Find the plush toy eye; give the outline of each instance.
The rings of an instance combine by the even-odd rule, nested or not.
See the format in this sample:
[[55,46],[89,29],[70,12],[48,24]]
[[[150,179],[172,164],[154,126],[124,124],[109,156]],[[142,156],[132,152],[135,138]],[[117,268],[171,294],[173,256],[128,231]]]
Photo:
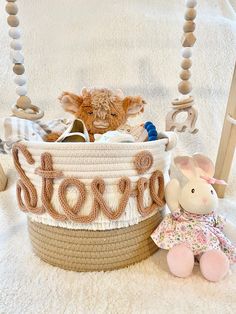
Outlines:
[[192,188],[191,193],[194,193],[195,191],[195,189],[193,189]]
[[117,117],[117,114],[115,113],[111,113],[111,116],[116,117]]
[[94,113],[92,112],[88,112],[89,115],[92,115]]
[[212,189],[211,192],[212,196],[214,193]]

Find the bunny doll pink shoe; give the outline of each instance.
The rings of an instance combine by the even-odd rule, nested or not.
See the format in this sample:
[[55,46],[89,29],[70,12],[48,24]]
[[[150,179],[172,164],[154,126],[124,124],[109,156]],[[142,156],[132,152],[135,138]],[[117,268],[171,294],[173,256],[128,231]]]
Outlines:
[[191,274],[193,267],[193,257],[199,259],[201,273],[207,280],[215,282],[224,278],[228,272],[230,264],[236,263],[236,249],[234,241],[236,240],[236,228],[215,212],[218,205],[218,199],[216,193],[211,184],[212,183],[225,184],[225,182],[213,178],[214,168],[212,161],[203,155],[196,154],[191,157],[186,156],[178,157],[174,159],[175,164],[189,181],[182,188],[178,180],[173,179],[167,184],[165,194],[166,201],[171,213],[164,218],[152,235],[152,239],[160,248],[169,250],[167,257],[167,262],[171,273],[179,277],[186,277]]
[[208,280],[214,282],[216,282],[224,278],[227,274],[229,270],[229,260],[226,255],[222,251],[216,250],[211,250],[206,252],[201,256],[200,261],[200,269],[203,276]]
[[192,272],[194,265],[194,255],[191,249],[187,247],[188,246],[183,243],[176,245],[172,248],[169,251],[167,255],[167,262],[171,273],[178,277],[184,278],[189,276]]

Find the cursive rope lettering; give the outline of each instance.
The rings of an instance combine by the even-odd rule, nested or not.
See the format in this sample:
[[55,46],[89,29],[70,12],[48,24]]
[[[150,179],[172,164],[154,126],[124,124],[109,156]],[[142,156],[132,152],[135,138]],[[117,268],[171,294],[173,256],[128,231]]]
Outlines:
[[[42,214],[46,212],[54,219],[60,221],[65,221],[70,220],[79,223],[91,223],[96,220],[100,211],[110,220],[116,220],[120,218],[125,211],[130,197],[137,197],[137,205],[139,213],[143,216],[148,216],[151,212],[164,205],[164,181],[163,174],[158,170],[153,173],[149,180],[143,177],[137,181],[137,186],[132,192],[131,187],[131,180],[127,177],[122,177],[118,182],[118,187],[119,191],[122,195],[119,202],[117,209],[113,210],[110,208],[104,198],[105,188],[105,181],[101,178],[96,178],[92,181],[91,186],[93,197],[93,202],[91,210],[88,215],[83,215],[79,213],[86,200],[86,189],[84,183],[77,178],[72,177],[66,178],[60,183],[58,191],[59,201],[64,213],[61,213],[52,206],[53,187],[54,179],[63,177],[62,171],[53,169],[53,160],[51,154],[46,152],[41,155],[41,167],[35,168],[35,174],[41,176],[42,180],[42,190],[41,195],[42,207],[37,206],[38,200],[37,191],[21,166],[19,159],[19,153],[20,151],[29,164],[33,165],[35,161],[25,145],[18,143],[13,146],[12,153],[15,166],[20,178],[17,183],[16,189],[18,204],[21,210],[25,212],[30,212],[36,214]],[[79,194],[77,201],[73,206],[68,205],[67,192],[69,186],[74,186],[77,190]],[[150,194],[152,199],[152,204],[144,208],[144,193],[148,186],[149,181]]]
[[[91,213],[88,215],[78,215],[78,214],[86,199],[86,191],[85,186],[80,180],[76,178],[71,177],[63,180],[64,181],[60,184],[58,193],[61,206],[62,206],[67,218],[73,221],[80,223],[90,223],[96,219],[98,214],[98,206],[93,206]],[[70,207],[67,201],[66,193],[69,186],[74,186],[78,190],[80,195],[79,196],[75,205],[71,206]]]
[[[125,210],[126,207],[131,193],[131,183],[130,179],[126,177],[122,177],[119,181],[118,185],[120,191],[123,195],[120,200],[118,208],[114,211],[110,209],[109,208],[105,201],[103,197],[103,194],[105,190],[105,183],[103,179],[99,178],[94,179],[92,186],[94,197],[100,208],[107,217],[111,220],[115,220],[121,217],[121,216]],[[98,186],[99,188],[100,186],[100,192],[99,190]]]
[[[18,205],[21,210],[25,212],[31,212],[37,214],[41,214],[45,212],[44,208],[38,207],[37,206],[38,199],[37,195],[37,192],[34,186],[26,175],[20,164],[19,159],[19,151],[22,153],[28,163],[32,165],[35,162],[30,153],[27,149],[26,146],[20,143],[17,143],[13,146],[12,151],[13,159],[15,167],[20,177],[18,181],[16,186],[16,190]],[[23,203],[22,196],[22,192],[23,191],[24,197],[24,201]]]
[[53,164],[52,157],[50,153],[44,152],[41,156],[41,168],[36,168],[35,173],[36,173],[42,177],[42,191],[41,196],[43,207],[53,219],[61,221],[63,221],[67,220],[67,217],[63,214],[58,213],[54,208],[51,203],[52,196],[53,192],[53,184],[54,178],[62,177],[63,175],[61,171],[55,171],[53,168]]
[[[154,210],[159,207],[165,206],[164,205],[164,200],[163,202],[164,196],[164,181],[163,176],[161,172],[157,170],[152,175],[150,179],[150,193],[153,201],[151,205],[145,208],[143,202],[144,193],[146,189],[148,184],[148,180],[145,178],[140,178],[137,183],[138,194],[137,197],[137,205],[139,213],[143,216],[147,216],[148,215]],[[158,190],[156,193],[155,188],[156,182],[158,182]]]

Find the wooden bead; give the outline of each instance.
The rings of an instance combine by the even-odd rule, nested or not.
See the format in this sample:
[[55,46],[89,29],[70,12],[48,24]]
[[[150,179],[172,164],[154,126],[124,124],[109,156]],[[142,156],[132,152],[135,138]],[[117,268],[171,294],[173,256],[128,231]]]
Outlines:
[[181,65],[182,69],[187,70],[192,66],[192,62],[191,59],[183,59],[183,62],[182,60]]
[[192,21],[186,21],[184,24],[183,29],[184,33],[193,32],[194,32],[195,28],[196,28],[196,24]]
[[22,75],[25,71],[24,65],[22,64],[15,64],[13,67],[13,72],[18,75]]
[[26,85],[26,76],[24,75],[16,75],[14,79],[15,84],[19,85],[20,86],[24,85],[25,83]]
[[196,38],[194,34],[192,33],[187,33],[183,35],[181,42],[183,47],[192,47],[195,43],[196,42]]
[[25,96],[27,93],[27,89],[26,85],[21,85],[23,86],[18,86],[16,89],[16,93],[20,96]]
[[18,98],[17,103],[17,107],[21,108],[22,109],[26,109],[30,107],[31,105],[31,101],[29,97],[25,96],[22,96]]
[[181,94],[185,95],[191,92],[192,90],[192,86],[190,82],[188,81],[181,81],[178,86],[178,89]]
[[21,50],[22,48],[22,44],[19,40],[15,40],[13,39],[10,44],[10,47],[15,50]]
[[24,63],[24,57],[22,53],[20,51],[16,50],[12,50],[10,54],[11,61],[14,63],[18,63],[20,64]]
[[180,74],[180,78],[183,80],[189,80],[189,79],[191,76],[191,72],[188,70],[182,70]]
[[13,39],[19,39],[20,37],[20,32],[19,28],[15,27],[11,27],[9,31],[9,36]]
[[188,9],[187,9],[185,14],[185,18],[187,21],[191,21],[195,19],[196,17],[197,12],[196,11],[194,8],[190,8]]
[[18,8],[16,4],[14,3],[8,3],[10,2],[7,3],[5,9],[6,7],[6,12],[11,15],[16,15],[18,12]]
[[187,108],[194,105],[194,98],[191,96],[187,96],[189,97],[183,97],[174,99],[172,102],[173,107],[177,107],[182,109],[183,108]]
[[186,2],[186,7],[190,8],[194,8],[197,4],[197,1],[195,0],[186,0],[185,4]]
[[185,58],[190,58],[192,55],[192,51],[190,47],[184,47],[182,50],[182,57]]
[[19,24],[19,20],[17,16],[13,15],[9,15],[7,19],[8,25],[12,27],[17,27]]

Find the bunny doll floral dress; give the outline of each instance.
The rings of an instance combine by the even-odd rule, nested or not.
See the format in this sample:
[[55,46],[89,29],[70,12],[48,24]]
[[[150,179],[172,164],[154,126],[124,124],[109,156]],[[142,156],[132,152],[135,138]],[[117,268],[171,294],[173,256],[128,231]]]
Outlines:
[[222,231],[226,220],[221,216],[214,213],[202,215],[192,214],[182,209],[178,212],[175,212],[167,215],[151,236],[158,247],[168,250],[177,244],[184,243],[192,250],[195,256],[200,255],[209,250],[214,249],[223,251],[229,259],[230,263],[236,263],[236,249],[227,238]]

